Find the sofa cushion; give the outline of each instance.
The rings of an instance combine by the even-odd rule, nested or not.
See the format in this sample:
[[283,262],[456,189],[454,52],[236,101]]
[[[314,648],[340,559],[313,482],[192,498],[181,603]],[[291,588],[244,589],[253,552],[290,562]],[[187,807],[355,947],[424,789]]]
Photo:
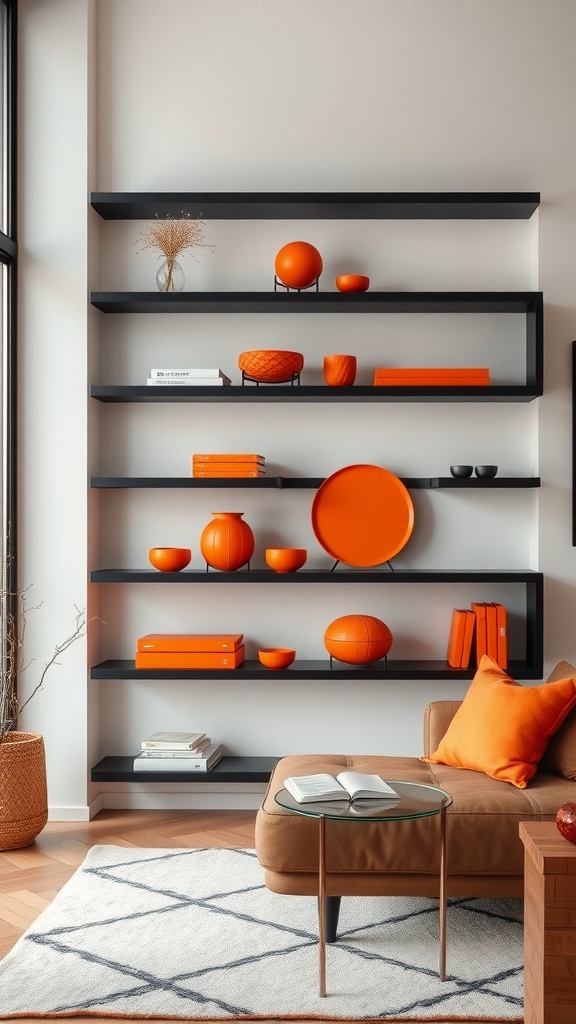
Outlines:
[[525,788],[535,773],[550,737],[556,732],[576,703],[576,676],[532,687],[524,687],[511,678],[489,656],[484,656],[466,694],[445,735],[434,753],[421,759],[428,762],[481,772],[495,779],[509,782],[519,788]]
[[[550,740],[539,766],[539,770],[558,775],[571,780],[576,780],[576,706],[568,715],[564,722]],[[555,666],[548,679],[550,683],[572,676],[576,677],[576,667],[566,661],[561,661]]]

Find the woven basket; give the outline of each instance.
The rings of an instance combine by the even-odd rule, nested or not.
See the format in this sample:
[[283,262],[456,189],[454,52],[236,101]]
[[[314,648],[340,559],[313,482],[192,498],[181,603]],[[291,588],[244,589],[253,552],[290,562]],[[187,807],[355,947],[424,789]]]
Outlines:
[[27,732],[11,732],[0,741],[0,850],[17,849],[31,844],[44,827],[48,819],[45,756],[43,736]]

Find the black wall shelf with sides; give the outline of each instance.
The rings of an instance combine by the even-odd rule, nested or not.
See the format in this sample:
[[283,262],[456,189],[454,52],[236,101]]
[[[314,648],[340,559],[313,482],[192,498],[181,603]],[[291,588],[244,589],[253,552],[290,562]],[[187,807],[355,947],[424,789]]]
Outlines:
[[236,220],[241,219],[355,219],[530,219],[540,204],[540,192],[221,192],[155,192],[125,193],[93,192],[90,205],[103,220],[136,220],[160,217],[180,217],[183,213],[195,218]]
[[151,772],[134,771],[133,766],[135,755],[113,755],[105,757],[91,768],[90,777],[92,782],[135,782],[150,783],[164,782],[219,783],[267,783],[271,773],[279,758],[274,756],[224,756],[213,768],[206,772],[185,772],[171,771]]
[[[237,488],[250,489],[317,489],[324,481],[325,477],[289,477],[272,475],[267,477],[251,478],[224,477],[216,479],[212,478],[178,477],[120,477],[98,476],[91,477],[90,484],[91,488],[108,489],[202,489]],[[450,477],[402,477],[402,482],[409,489],[511,489],[540,487],[541,482],[539,477],[455,478]]]

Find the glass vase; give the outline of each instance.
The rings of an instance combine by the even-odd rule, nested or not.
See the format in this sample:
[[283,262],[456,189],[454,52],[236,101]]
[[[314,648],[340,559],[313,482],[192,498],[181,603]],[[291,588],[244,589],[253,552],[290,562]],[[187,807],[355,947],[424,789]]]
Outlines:
[[185,284],[185,277],[183,269],[175,259],[168,258],[161,265],[157,273],[156,278],[158,289],[163,292],[180,292],[184,290]]

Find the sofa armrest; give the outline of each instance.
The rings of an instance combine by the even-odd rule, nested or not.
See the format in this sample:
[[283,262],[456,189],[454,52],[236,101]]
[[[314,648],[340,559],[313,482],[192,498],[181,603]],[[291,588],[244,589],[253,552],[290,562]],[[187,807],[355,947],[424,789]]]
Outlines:
[[425,708],[423,726],[423,752],[425,756],[431,756],[436,750],[441,740],[445,734],[454,716],[461,705],[462,701],[450,701],[446,700],[432,702]]

